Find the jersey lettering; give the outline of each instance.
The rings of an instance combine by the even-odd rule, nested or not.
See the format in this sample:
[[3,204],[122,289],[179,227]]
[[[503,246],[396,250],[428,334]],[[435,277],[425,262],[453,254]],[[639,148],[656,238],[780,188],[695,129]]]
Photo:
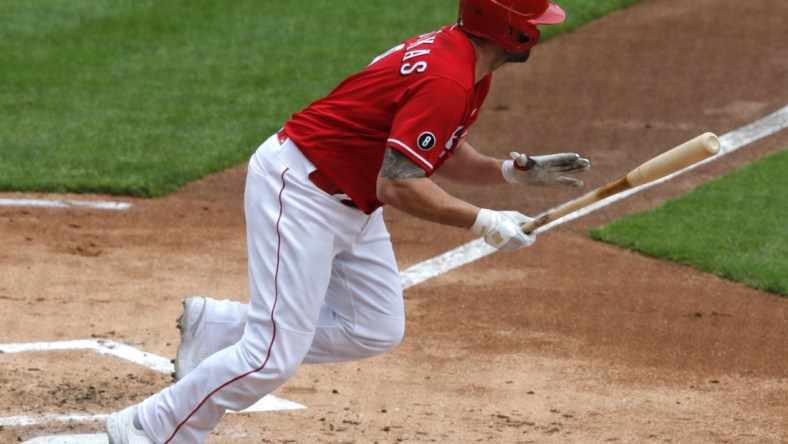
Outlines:
[[427,69],[428,65],[426,61],[419,61],[414,64],[406,63],[401,66],[400,73],[401,75],[406,76],[412,74],[413,72],[417,72],[422,73]]
[[435,35],[433,34],[428,34],[424,36],[420,36],[420,39],[415,42],[408,47],[408,50],[414,48],[423,44],[433,44],[435,40]]
[[403,57],[403,61],[405,61],[411,58],[430,54],[430,50],[416,50],[414,51],[407,51]]
[[452,148],[457,142],[461,135],[464,128],[465,128],[464,125],[460,125],[453,133],[451,137],[444,146],[446,150],[451,150]]
[[402,60],[403,64],[400,69],[400,74],[404,76],[410,75],[414,72],[423,73],[428,67],[427,61],[419,61],[413,64],[405,62],[410,59],[430,55],[430,49],[420,49],[414,50],[412,49],[424,45],[429,45],[434,44],[436,36],[440,31],[437,31],[419,36],[419,39],[408,46]]

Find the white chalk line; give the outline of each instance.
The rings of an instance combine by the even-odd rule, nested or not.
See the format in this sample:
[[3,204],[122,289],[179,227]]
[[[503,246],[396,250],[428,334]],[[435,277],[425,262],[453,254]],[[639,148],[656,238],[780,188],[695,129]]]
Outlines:
[[[174,366],[168,359],[153,353],[145,352],[131,346],[109,340],[99,339],[82,339],[84,340],[6,344],[0,344],[0,353],[43,352],[47,351],[78,350],[87,350],[120,358],[164,374],[171,374],[174,370]],[[74,414],[62,415],[48,414],[46,415],[18,416],[0,418],[0,427],[7,426],[24,426],[37,425],[55,422],[66,423],[104,421],[108,414]],[[243,411],[243,413],[304,409],[303,405],[271,395],[267,396]],[[35,441],[38,442],[68,442],[67,441]],[[74,442],[84,442],[85,435],[79,435],[84,440]]]
[[[633,194],[661,183],[778,132],[788,127],[788,105],[772,114],[748,125],[721,136],[721,149],[718,155],[679,171],[663,178],[609,197],[587,207],[565,216],[535,230],[537,234],[561,224],[583,216]],[[415,286],[439,275],[465,265],[495,252],[494,248],[488,245],[481,239],[477,239],[445,253],[407,268],[400,273],[404,289]],[[71,349],[66,347],[81,347],[112,355],[168,373],[173,372],[173,366],[168,360],[157,355],[144,352],[129,346],[106,340],[81,340],[50,343],[36,343],[40,350]],[[44,415],[33,417],[0,418],[0,425],[27,425],[51,422],[96,421],[105,419],[107,415]],[[25,442],[29,444],[107,444],[107,437],[103,434],[69,435],[40,437]],[[306,408],[299,404],[277,398],[272,401],[276,404],[275,408],[268,407],[261,411],[295,409]],[[9,344],[0,346],[0,352],[16,348],[23,349],[31,344]],[[286,403],[284,409],[278,403]]]
[[[70,414],[68,415],[43,415],[0,418],[0,426],[26,426],[55,423],[55,422],[64,424],[98,422],[104,422],[109,414]],[[55,435],[38,437],[24,442],[31,444],[108,444],[108,439],[105,433],[85,434]],[[240,413],[245,413],[279,411],[305,409],[303,405],[276,397],[272,395],[268,395]],[[227,411],[231,414],[238,412]]]
[[133,347],[113,341],[100,339],[77,340],[12,344],[0,344],[0,352],[7,353],[35,352],[69,350],[90,350],[102,354],[114,356],[137,364],[158,372],[168,374],[174,372],[174,366],[169,360],[156,354],[144,352]]
[[24,444],[108,444],[108,437],[104,434],[92,434],[90,435],[71,435],[49,436],[40,437],[25,441]]
[[[569,214],[535,230],[536,235],[559,225],[581,217],[608,205],[641,191],[665,182],[679,175],[720,158],[754,142],[788,128],[788,105],[781,109],[755,122],[728,133],[720,137],[721,147],[719,154],[655,181],[636,187],[614,195]],[[430,259],[409,267],[401,273],[404,288],[412,287],[441,274],[472,262],[495,252],[494,248],[489,246],[481,239],[476,239],[457,248]]]
[[106,201],[91,201],[69,200],[41,199],[22,199],[0,198],[0,206],[33,207],[56,208],[83,208],[120,211],[129,209],[132,205],[130,203]]

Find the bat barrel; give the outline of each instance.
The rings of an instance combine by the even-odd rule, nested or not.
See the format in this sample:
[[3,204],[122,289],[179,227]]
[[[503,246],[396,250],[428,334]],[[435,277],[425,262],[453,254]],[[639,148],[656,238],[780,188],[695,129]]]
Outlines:
[[707,132],[649,160],[627,174],[627,181],[634,187],[656,180],[699,162],[718,153],[722,144],[714,133]]
[[636,168],[626,175],[574,200],[561,205],[543,214],[520,228],[526,233],[530,233],[536,229],[570,213],[622,191],[654,181],[706,159],[718,153],[721,147],[721,143],[715,134],[707,132],[649,160]]

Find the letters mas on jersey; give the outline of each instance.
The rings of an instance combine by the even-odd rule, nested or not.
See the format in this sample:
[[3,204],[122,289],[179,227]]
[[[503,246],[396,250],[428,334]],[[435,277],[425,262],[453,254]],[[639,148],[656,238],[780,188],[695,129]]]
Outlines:
[[428,62],[424,60],[409,62],[410,59],[426,56],[430,53],[430,49],[422,47],[425,45],[433,45],[436,37],[442,30],[437,30],[430,33],[419,36],[418,40],[410,44],[407,48],[405,43],[398,45],[374,59],[371,64],[373,64],[391,54],[398,52],[404,48],[405,50],[402,61],[403,63],[400,69],[400,74],[404,76],[409,75],[415,72],[422,73],[428,68]]
[[[406,76],[416,73],[422,73],[426,71],[429,65],[425,57],[431,53],[430,45],[434,44],[436,38],[443,30],[437,30],[426,34],[420,35],[417,40],[408,44],[404,43],[397,45],[374,59],[371,64],[373,64],[382,59],[390,55],[404,50],[402,61],[399,72],[402,76]],[[424,151],[429,151],[434,147],[437,140],[431,131],[420,134],[416,144],[418,148]],[[463,133],[464,124],[457,127],[452,136],[444,145],[445,150],[450,151],[456,143]],[[442,152],[440,157],[444,156],[447,152]]]

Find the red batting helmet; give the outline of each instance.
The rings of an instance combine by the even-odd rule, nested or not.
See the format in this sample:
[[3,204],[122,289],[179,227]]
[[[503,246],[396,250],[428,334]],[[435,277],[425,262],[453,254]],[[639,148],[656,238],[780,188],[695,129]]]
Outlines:
[[460,0],[458,24],[462,29],[471,34],[495,42],[505,50],[515,53],[525,52],[538,43],[540,34],[537,24],[557,24],[563,22],[566,16],[563,10],[556,4],[548,0]]

